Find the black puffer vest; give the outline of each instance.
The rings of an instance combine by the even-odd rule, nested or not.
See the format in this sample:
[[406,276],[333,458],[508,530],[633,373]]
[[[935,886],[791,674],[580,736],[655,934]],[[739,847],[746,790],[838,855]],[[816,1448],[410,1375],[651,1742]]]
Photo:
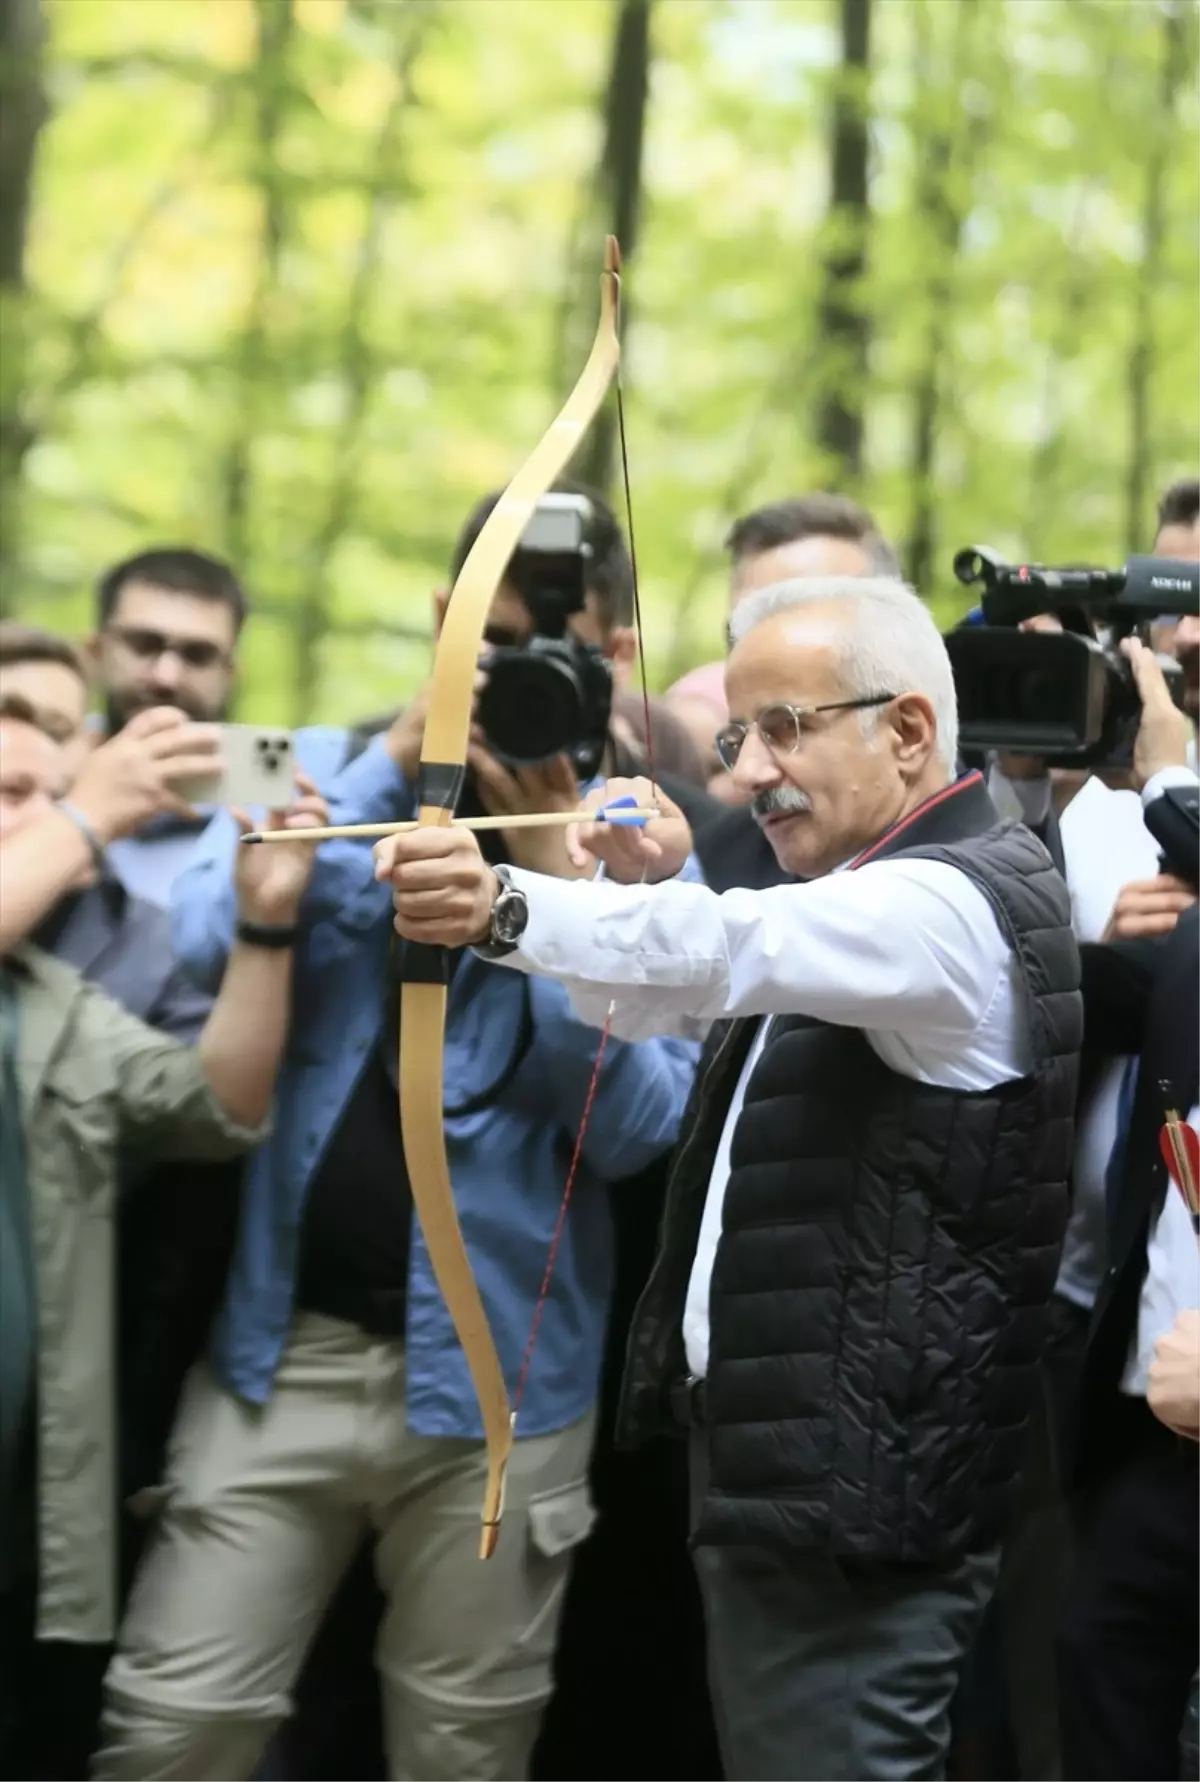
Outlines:
[[[734,1140],[711,1292],[707,1410],[711,1473],[696,1540],[831,1550],[835,1555],[904,1561],[947,1560],[986,1543],[1000,1531],[1016,1471],[1064,1229],[1082,1010],[1068,893],[1042,845],[1022,826],[1000,822],[978,775],[969,775],[919,808],[854,863],[901,856],[942,860],[965,872],[986,895],[1016,955],[1031,1014],[1033,1070],[1021,1079],[978,1093],[928,1086],[890,1070],[859,1031],[799,1018],[777,1018],[747,1089]],[[758,1024],[722,1022],[708,1043],[669,1188],[659,1257],[633,1324],[621,1425],[626,1441],[662,1427],[669,1388],[686,1374],[681,1321],[707,1189],[725,1117]]]

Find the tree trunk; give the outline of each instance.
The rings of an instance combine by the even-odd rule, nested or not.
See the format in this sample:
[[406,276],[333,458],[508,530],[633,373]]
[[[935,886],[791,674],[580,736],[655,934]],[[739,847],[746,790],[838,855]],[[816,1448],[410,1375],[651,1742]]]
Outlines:
[[1165,191],[1172,122],[1178,93],[1186,72],[1187,46],[1183,9],[1177,4],[1161,6],[1161,60],[1157,101],[1150,116],[1142,216],[1142,253],[1137,276],[1132,345],[1127,372],[1130,452],[1126,481],[1126,549],[1129,554],[1146,547],[1151,520],[1147,484],[1151,456],[1149,406],[1156,345],[1155,294],[1161,281],[1165,228]]
[[[293,724],[311,724],[319,690],[319,651],[329,628],[329,563],[350,518],[359,473],[362,427],[366,416],[374,366],[365,334],[365,325],[377,278],[382,229],[390,205],[401,183],[399,177],[388,178],[396,158],[400,127],[413,98],[412,74],[428,15],[427,9],[413,8],[413,22],[396,56],[397,87],[381,126],[371,159],[380,176],[369,197],[342,329],[338,369],[345,388],[345,405],[335,441],[329,500],[323,522],[309,550],[304,585],[297,614],[296,672],[293,693]],[[339,635],[347,635],[347,626],[338,625]],[[392,635],[406,634],[388,626]]]
[[[599,172],[599,209],[602,228],[596,234],[615,234],[627,270],[636,252],[642,199],[642,168],[652,49],[650,27],[651,0],[622,0],[615,27],[604,109],[604,139]],[[575,475],[605,493],[612,485],[618,425],[614,405],[610,402],[596,419],[574,468]],[[596,270],[600,264],[599,240],[588,241],[588,278],[579,287],[589,293],[591,305],[582,305],[578,317],[587,338],[594,326],[597,287]],[[629,305],[627,280],[622,283],[622,338],[628,339]]]
[[871,0],[840,0],[842,57],[833,106],[830,151],[830,204],[819,316],[820,355],[823,391],[817,418],[818,444],[836,462],[838,482],[856,485],[862,474],[865,394],[870,340],[870,323],[864,288],[869,234],[869,52]]
[[[918,119],[915,137],[917,163],[915,209],[930,225],[925,325],[919,369],[913,392],[910,459],[911,505],[905,554],[907,578],[918,591],[928,591],[936,553],[935,468],[938,424],[944,390],[954,275],[964,218],[969,204],[971,174],[983,133],[982,113],[967,114],[956,105],[953,124],[926,133],[918,127],[924,100],[933,84],[931,26],[928,0],[917,0],[914,108]],[[978,17],[978,0],[958,0],[949,86],[958,95],[974,54],[973,36]]]
[[42,76],[45,26],[40,0],[0,0],[0,324],[3,328],[3,350],[0,354],[0,615],[7,612],[19,556],[19,488],[23,460],[32,440],[25,384],[26,338],[28,326],[25,251],[35,158],[39,134],[48,112]]
[[277,154],[277,142],[286,106],[288,74],[287,58],[294,27],[293,0],[254,0],[259,35],[255,78],[257,178],[262,200],[262,223],[257,274],[237,354],[241,401],[237,429],[229,447],[224,470],[225,551],[241,574],[245,572],[248,552],[247,518],[250,506],[251,454],[258,425],[269,308],[278,280],[279,261],[285,230],[285,201]]

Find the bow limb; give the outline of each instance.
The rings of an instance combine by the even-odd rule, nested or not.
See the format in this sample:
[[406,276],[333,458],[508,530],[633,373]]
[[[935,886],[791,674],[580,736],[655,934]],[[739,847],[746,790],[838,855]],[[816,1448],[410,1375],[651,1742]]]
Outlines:
[[[503,1507],[505,1473],[512,1445],[514,1416],[497,1350],[458,1220],[446,1153],[443,1119],[443,1056],[449,958],[444,948],[409,944],[405,948],[402,966],[399,1079],[402,1137],[413,1197],[432,1267],[469,1365],[483,1423],[488,1458],[480,1553],[486,1559],[495,1549]],[[606,246],[599,325],[589,358],[575,387],[554,422],[498,501],[463,565],[449,601],[435,657],[418,786],[418,821],[421,826],[449,824],[462,792],[477,663],[492,600],[537,503],[564,470],[601,405],[618,365],[619,252],[611,236]]]

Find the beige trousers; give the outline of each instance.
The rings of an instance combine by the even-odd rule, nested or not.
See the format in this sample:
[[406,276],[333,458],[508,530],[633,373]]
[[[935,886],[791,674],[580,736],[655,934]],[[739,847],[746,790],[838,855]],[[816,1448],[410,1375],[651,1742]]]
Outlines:
[[571,1552],[593,1521],[586,1480],[593,1430],[591,1417],[557,1434],[518,1441],[509,1468],[504,1518],[497,1552],[486,1564],[476,1556],[486,1466],[481,1442],[414,1436],[404,1428],[403,1350],[330,1319],[305,1314],[298,1319],[269,1404],[252,1408],[221,1389],[205,1367],[193,1375],[176,1425],[162,1522],[138,1576],[107,1679],[102,1744],[93,1773],[100,1778],[251,1778],[274,1728],[290,1713],[289,1695],[326,1606],[369,1523],[378,1533],[376,1569],[388,1602],[377,1645],[391,1776],[427,1782],[523,1778],[551,1685],[552,1656]]

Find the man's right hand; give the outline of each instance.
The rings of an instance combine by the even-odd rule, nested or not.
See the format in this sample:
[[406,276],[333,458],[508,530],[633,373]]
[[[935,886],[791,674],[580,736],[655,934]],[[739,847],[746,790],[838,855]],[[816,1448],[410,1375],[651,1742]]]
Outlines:
[[[580,822],[567,830],[567,845],[570,858],[579,869],[587,865],[590,856],[603,862],[609,879],[626,884],[652,883],[677,876],[692,850],[692,835],[685,815],[649,778],[615,778],[588,794],[581,809]],[[661,814],[638,827],[587,821],[587,814],[624,797],[632,797],[639,807],[656,806]]]
[[1173,931],[1181,915],[1197,901],[1196,893],[1183,881],[1171,874],[1160,874],[1149,880],[1132,882],[1124,886],[1117,899],[1102,937],[1104,943],[1120,939],[1151,938],[1167,935]]
[[221,768],[218,726],[192,722],[177,708],[159,707],[139,713],[116,735],[95,749],[86,759],[68,794],[71,803],[86,817],[103,844],[132,833],[157,814],[168,813],[191,816],[195,810],[172,789],[172,781],[217,773]]

